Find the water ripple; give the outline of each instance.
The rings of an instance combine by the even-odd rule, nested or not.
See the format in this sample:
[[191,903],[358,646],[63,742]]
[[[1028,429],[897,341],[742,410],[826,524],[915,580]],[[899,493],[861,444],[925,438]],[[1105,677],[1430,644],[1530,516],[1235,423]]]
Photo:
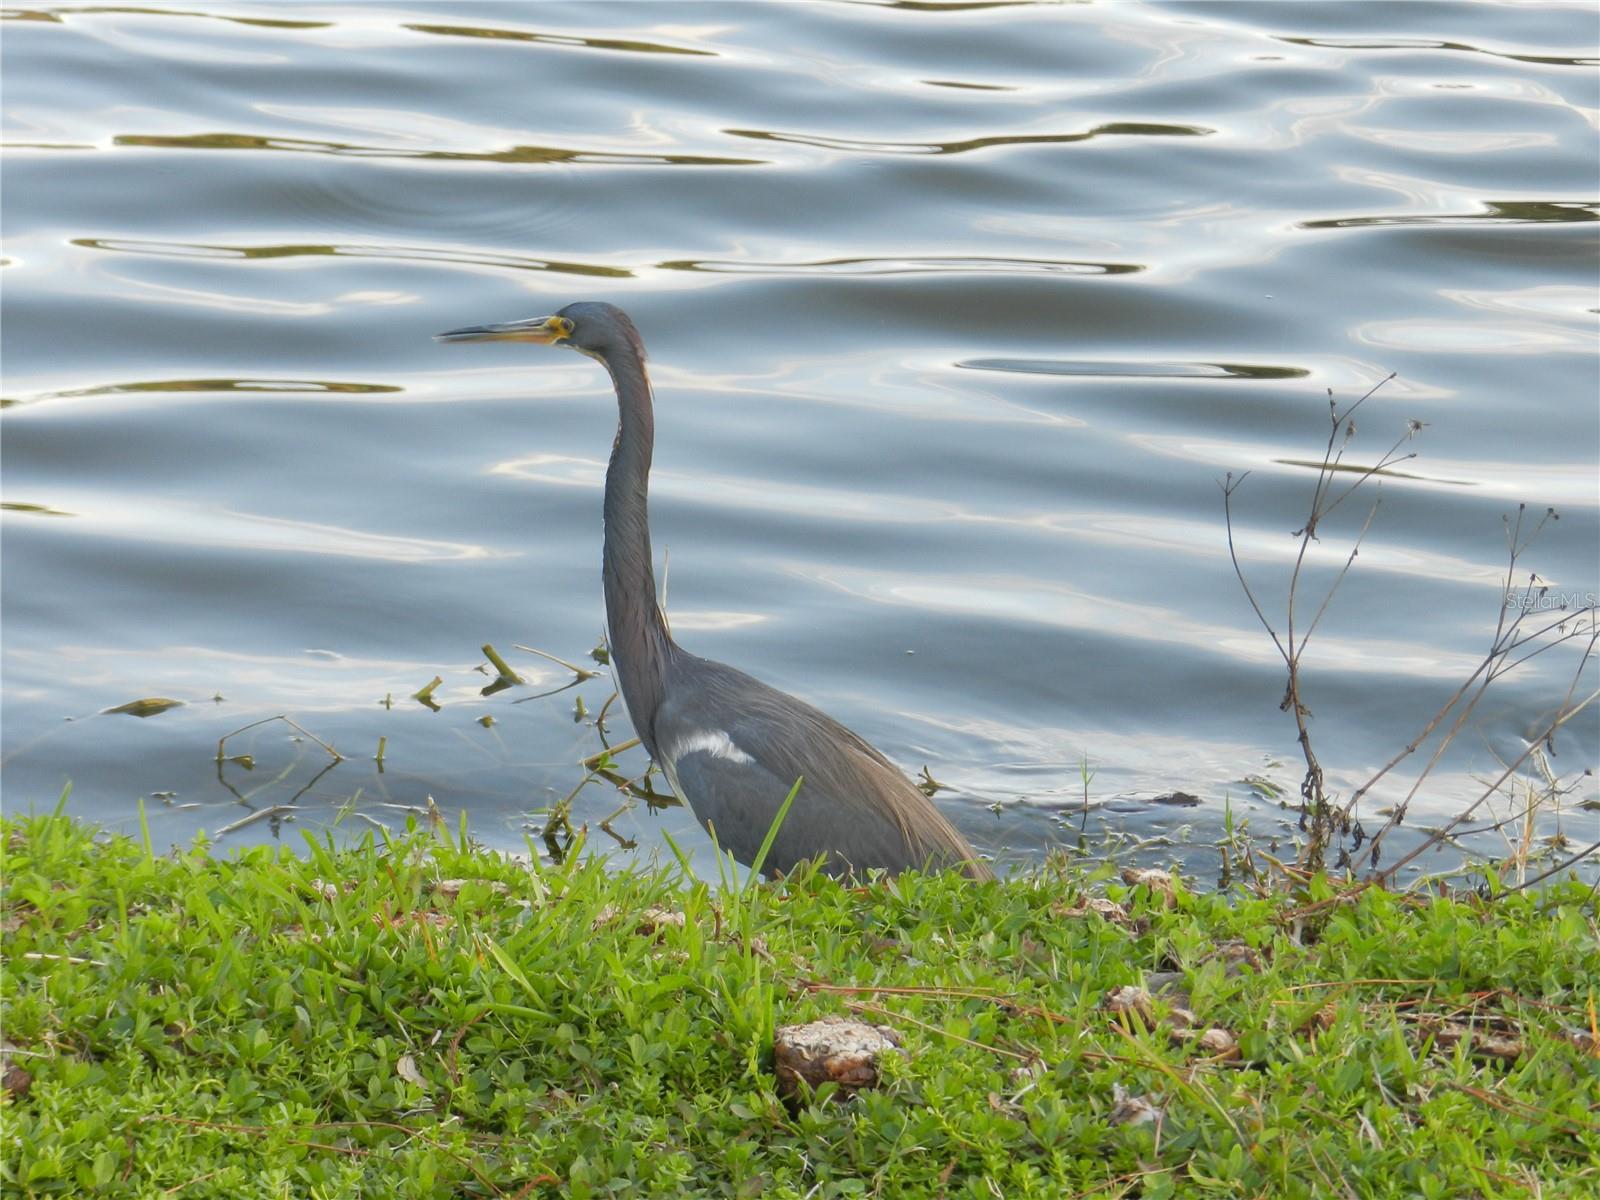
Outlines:
[[1000,135],[942,142],[905,142],[852,139],[819,135],[736,128],[724,129],[725,134],[742,138],[805,145],[826,149],[871,153],[922,155],[951,155],[1003,146],[1060,144],[1084,142],[1103,137],[1125,136],[1196,137],[1212,135],[1216,130],[1201,126],[1152,123],[1110,122],[1080,133],[1021,135]]
[[847,258],[794,263],[721,260],[671,260],[658,264],[660,269],[730,274],[768,275],[886,275],[963,272],[1013,273],[1018,271],[1084,275],[1113,275],[1134,273],[1146,270],[1142,265],[1127,263],[965,256],[948,257],[868,258]]
[[958,361],[955,366],[970,369],[1031,374],[1101,377],[1130,377],[1275,380],[1305,378],[1312,372],[1299,367],[1213,362],[1149,361],[983,358]]
[[372,159],[394,159],[511,164],[644,165],[736,166],[761,165],[765,160],[689,154],[659,154],[588,150],[522,144],[503,151],[425,150],[286,137],[222,132],[174,136],[131,134],[116,135],[112,140],[116,146],[188,150],[259,151],[313,154]]
[[301,243],[254,245],[148,241],[105,238],[75,238],[72,244],[92,249],[164,257],[264,260],[307,257],[338,257],[488,266],[515,270],[536,271],[604,278],[630,278],[636,273],[629,269],[598,264],[537,258],[471,250],[418,246],[350,245]]
[[81,533],[155,542],[171,546],[205,546],[273,554],[310,555],[386,561],[405,564],[508,558],[520,553],[472,543],[371,532],[350,527],[157,499],[120,496],[107,499],[88,497],[67,499],[71,512],[83,518]]
[[1517,53],[1493,50],[1461,42],[1424,38],[1343,38],[1280,36],[1278,40],[1292,44],[1326,49],[1379,50],[1440,50],[1449,52],[1480,54],[1514,61],[1551,66],[1576,67],[1600,65],[1600,58],[1589,56],[1571,56]]
[[710,57],[719,57],[712,51],[654,42],[592,37],[570,34],[555,34],[499,28],[406,23],[401,27],[416,32],[441,36],[533,43],[545,45],[625,52]]
[[1080,275],[1122,275],[1145,271],[1144,265],[1132,263],[971,256],[883,257],[845,258],[801,262],[675,259],[629,267],[541,258],[452,247],[299,243],[250,245],[101,238],[73,238],[71,244],[97,250],[162,257],[262,260],[308,257],[360,258],[480,266],[616,279],[633,278],[649,270],[772,276],[861,276],[958,273],[1038,273]]
[[17,501],[5,501],[0,503],[0,511],[23,513],[32,515],[47,516],[75,516],[75,513],[48,505]]
[[0,408],[28,405],[50,400],[117,395],[159,393],[275,393],[354,395],[400,393],[406,389],[397,385],[351,382],[319,381],[299,379],[249,379],[212,378],[208,379],[173,379],[142,381],[60,390],[20,399],[0,399]]
[[1306,220],[1297,223],[1298,228],[1315,229],[1405,225],[1454,225],[1480,223],[1531,224],[1588,222],[1600,220],[1600,202],[1572,201],[1484,201],[1484,211],[1428,214],[1400,214]]
[[979,91],[1004,92],[1016,91],[1020,89],[1013,86],[982,83],[964,81],[927,79],[918,81],[926,86],[955,89]]
[[[845,568],[826,563],[793,563],[788,569],[794,576],[818,581],[868,601],[1020,626],[1043,626],[1181,649],[1182,653],[1263,664],[1273,661],[1276,650],[1249,625],[1208,621],[1174,605],[1144,602],[1029,577],[981,576],[969,572],[940,574],[899,572],[890,577],[876,570]],[[1405,674],[1444,680],[1460,678],[1478,664],[1474,656],[1465,652],[1437,655],[1412,643],[1375,636],[1346,636],[1337,643],[1319,642],[1308,657],[1318,659],[1317,667],[1367,675]]]
[[919,13],[958,13],[999,8],[1049,6],[1055,6],[1060,0],[833,0],[834,3]]
[[116,6],[92,6],[56,9],[10,9],[0,14],[0,20],[30,21],[66,24],[66,18],[82,15],[118,15],[172,17],[217,21],[254,27],[301,30],[332,28],[334,23],[322,21],[300,21],[165,9],[150,7]]

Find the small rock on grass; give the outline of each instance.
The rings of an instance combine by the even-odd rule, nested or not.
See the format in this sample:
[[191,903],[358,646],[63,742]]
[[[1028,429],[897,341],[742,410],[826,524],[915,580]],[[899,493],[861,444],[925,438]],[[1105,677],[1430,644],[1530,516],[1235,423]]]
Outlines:
[[841,1094],[848,1095],[861,1089],[876,1087],[879,1082],[879,1062],[884,1055],[899,1052],[900,1036],[889,1026],[873,1025],[833,1015],[808,1024],[783,1026],[776,1030],[774,1042],[775,1071],[780,1093],[796,1099],[828,1082],[837,1083]]
[[0,1088],[14,1097],[25,1096],[29,1091],[33,1082],[31,1074],[13,1062],[13,1055],[20,1052],[10,1042],[0,1042]]
[[1028,1062],[1011,1070],[1008,1077],[1012,1086],[1023,1087],[1030,1086],[1049,1072],[1043,1060],[1033,1059]]
[[[1169,979],[1161,986],[1128,985],[1108,990],[1101,1000],[1101,1008],[1114,1016],[1135,1015],[1146,1025],[1153,1025],[1156,1013],[1154,993],[1158,993],[1167,1006],[1164,1011],[1164,1019],[1169,1028],[1169,1035],[1175,1040],[1201,1039],[1201,1045],[1212,1032],[1226,1034],[1223,1030],[1206,1030],[1203,1034],[1196,1031],[1200,1020],[1189,1006],[1191,1002],[1187,993],[1172,986]],[[1161,983],[1155,975],[1146,977],[1146,984]],[[1209,1052],[1221,1053],[1220,1049]]]
[[493,894],[501,896],[510,895],[510,888],[503,882],[491,880],[465,879],[450,878],[433,881],[428,886],[428,890],[434,895],[448,902],[457,902],[464,889],[475,884],[485,887]]
[[1263,968],[1263,959],[1261,954],[1242,939],[1234,939],[1218,943],[1211,953],[1207,954],[1202,961],[1222,960],[1225,964],[1224,973],[1231,978],[1240,974],[1242,967],[1248,965],[1259,973]]
[[1092,897],[1082,897],[1071,906],[1057,910],[1059,915],[1066,918],[1080,918],[1092,913],[1100,916],[1106,921],[1125,926],[1132,926],[1134,923],[1125,907],[1117,902],[1106,898]]
[[1600,1057],[1600,1040],[1592,1031],[1576,1027],[1565,1027],[1561,1032],[1564,1038],[1580,1050],[1594,1057]]
[[1168,908],[1175,906],[1176,898],[1174,879],[1170,872],[1158,869],[1125,868],[1121,872],[1121,877],[1124,883],[1132,887],[1144,886],[1149,890],[1152,900]]
[[655,936],[667,928],[683,928],[686,924],[685,913],[653,906],[633,913],[607,905],[598,912],[593,921],[593,928],[598,929],[625,919],[633,921],[635,932],[642,936]]
[[1174,1005],[1167,1010],[1167,1023],[1175,1033],[1190,1031],[1198,1024],[1198,1018],[1192,1009],[1179,1005]]
[[1488,1057],[1510,1062],[1520,1058],[1525,1050],[1521,1039],[1513,1035],[1469,1026],[1455,1021],[1425,1018],[1422,1023],[1423,1030],[1433,1035],[1435,1047],[1442,1050],[1450,1050],[1463,1041],[1467,1042],[1469,1053],[1481,1057]]
[[1239,1056],[1238,1041],[1231,1031],[1220,1027],[1211,1027],[1201,1031],[1189,1028],[1174,1027],[1169,1033],[1169,1039],[1176,1043],[1189,1043],[1198,1052],[1222,1060],[1231,1060]]
[[1186,973],[1180,970],[1169,971],[1147,972],[1144,979],[1144,987],[1153,994],[1160,993],[1173,993],[1187,995],[1181,986],[1186,980]]
[[1339,1011],[1335,1002],[1329,1001],[1307,1015],[1300,1025],[1296,1028],[1296,1032],[1308,1033],[1328,1030],[1337,1022]]
[[1196,1041],[1197,1048],[1211,1055],[1221,1057],[1233,1057],[1238,1055],[1238,1040],[1229,1030],[1219,1027],[1210,1027]]
[[1115,1126],[1120,1125],[1138,1125],[1160,1122],[1164,1115],[1163,1109],[1149,1100],[1145,1095],[1129,1095],[1118,1085],[1114,1085],[1114,1105],[1107,1117],[1108,1124]]
[[1151,994],[1144,988],[1134,985],[1128,985],[1108,990],[1102,1001],[1102,1007],[1113,1014],[1134,1013],[1147,1022],[1151,1019],[1153,1011]]

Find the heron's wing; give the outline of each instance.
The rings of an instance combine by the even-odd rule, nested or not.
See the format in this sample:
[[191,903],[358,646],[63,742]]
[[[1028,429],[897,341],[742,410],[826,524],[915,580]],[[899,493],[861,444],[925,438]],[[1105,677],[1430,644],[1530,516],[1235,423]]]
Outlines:
[[[721,846],[743,864],[751,864],[794,781],[785,782],[755,760],[737,761],[708,749],[692,749],[671,760],[663,759],[662,765],[674,790]],[[805,857],[799,850],[815,836],[813,807],[797,797],[764,866],[766,870],[790,871]]]
[[[669,689],[669,699],[658,712],[654,730],[667,778],[702,823],[714,829],[719,843],[743,863],[752,861],[786,796],[799,778],[803,784],[769,854],[766,869],[784,871],[823,852],[831,874],[881,867],[894,870],[968,863],[970,851],[953,827],[898,769],[860,737],[815,708],[722,664],[694,659]],[[982,877],[988,873],[974,862],[968,871]]]

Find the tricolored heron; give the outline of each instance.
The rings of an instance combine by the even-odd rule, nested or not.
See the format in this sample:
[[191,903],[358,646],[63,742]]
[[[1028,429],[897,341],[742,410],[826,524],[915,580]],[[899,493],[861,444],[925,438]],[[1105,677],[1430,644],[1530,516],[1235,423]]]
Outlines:
[[627,314],[608,303],[578,301],[550,317],[457,329],[437,336],[447,342],[518,341],[567,346],[596,359],[609,370],[621,415],[605,480],[603,574],[610,647],[622,695],[640,741],[661,767],[673,791],[736,860],[749,866],[797,779],[804,780],[765,860],[764,870],[787,873],[800,863],[820,856],[829,875],[958,867],[977,880],[993,877],[960,833],[892,763],[865,740],[816,708],[731,667],[687,653],[671,638],[657,602],[646,500],[654,437],[652,395],[641,338]]

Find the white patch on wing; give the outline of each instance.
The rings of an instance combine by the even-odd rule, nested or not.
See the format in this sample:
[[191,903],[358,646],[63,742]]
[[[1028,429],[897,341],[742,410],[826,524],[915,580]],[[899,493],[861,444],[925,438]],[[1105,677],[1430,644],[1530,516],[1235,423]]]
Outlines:
[[742,764],[751,763],[754,759],[734,743],[730,735],[721,729],[695,732],[675,743],[668,756],[673,762],[687,754],[703,751],[715,757]]

